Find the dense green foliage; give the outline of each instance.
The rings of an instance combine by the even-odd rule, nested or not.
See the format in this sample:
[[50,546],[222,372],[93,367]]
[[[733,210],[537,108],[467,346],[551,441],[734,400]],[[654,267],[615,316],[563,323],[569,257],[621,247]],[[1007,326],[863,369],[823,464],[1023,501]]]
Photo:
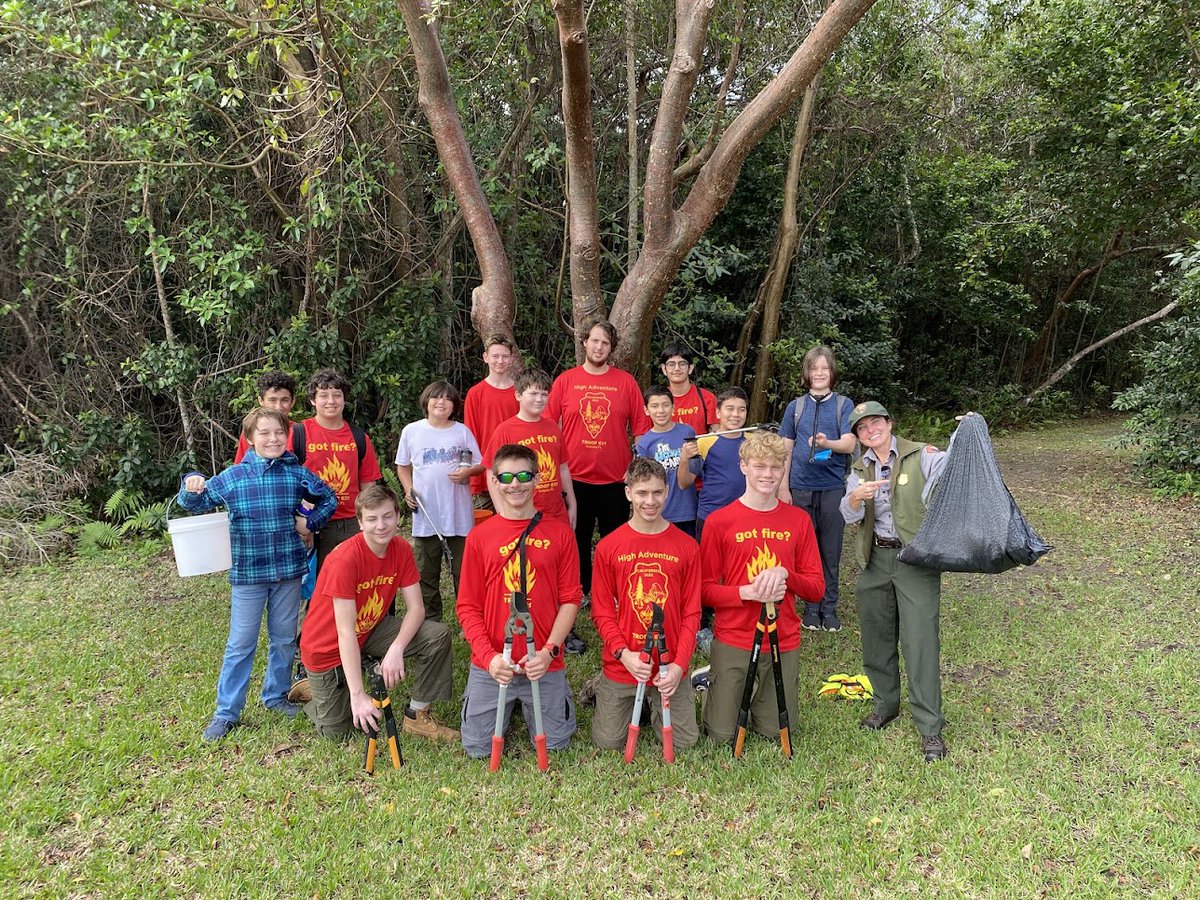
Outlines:
[[1127,441],[1141,448],[1140,464],[1148,471],[1153,483],[1168,493],[1200,493],[1200,243],[1188,252],[1177,254],[1174,261],[1183,272],[1178,288],[1183,313],[1154,330],[1154,340],[1138,352],[1137,359],[1145,374],[1139,384],[1121,394],[1113,404],[1116,408],[1132,412],[1125,429]]
[[[390,3],[205,2],[52,4],[41,0],[0,2],[0,326],[0,442],[49,451],[60,465],[86,470],[95,486],[161,492],[188,459],[208,469],[230,456],[233,422],[252,400],[252,376],[271,365],[305,376],[320,364],[343,367],[355,383],[350,412],[387,452],[421,387],[437,373],[465,387],[481,373],[469,313],[478,271],[417,102],[414,68],[400,15]],[[685,265],[655,324],[655,343],[681,336],[706,357],[699,379],[717,386],[739,372],[746,388],[767,392],[777,412],[795,390],[800,356],[816,339],[833,342],[845,366],[847,392],[946,416],[969,405],[1002,420],[1016,417],[1014,402],[1078,349],[1151,311],[1183,275],[1164,260],[1194,242],[1200,185],[1200,86],[1195,9],[1169,0],[957,2],[881,3],[858,26],[826,71],[802,178],[799,215],[803,236],[784,303],[779,340],[763,349],[750,327],[745,361],[734,351],[776,236],[791,116],[756,149],[728,206]],[[516,335],[528,360],[555,371],[573,360],[564,259],[564,159],[557,40],[550,6],[479,1],[438,7],[461,117],[513,267],[519,301]],[[737,4],[717,6],[680,158],[696,153],[713,124],[722,75],[736,41],[742,56],[723,119],[728,122],[795,48],[796,7],[771,3]],[[627,225],[623,3],[606,0],[589,7],[605,289],[614,293],[624,273]],[[1113,392],[1133,386],[1150,357],[1130,357],[1136,332],[1082,361],[1049,400],[1072,408],[1107,404]],[[670,3],[638,2],[639,136],[643,161],[671,41]],[[753,385],[753,358],[766,351],[777,359],[773,384]]]

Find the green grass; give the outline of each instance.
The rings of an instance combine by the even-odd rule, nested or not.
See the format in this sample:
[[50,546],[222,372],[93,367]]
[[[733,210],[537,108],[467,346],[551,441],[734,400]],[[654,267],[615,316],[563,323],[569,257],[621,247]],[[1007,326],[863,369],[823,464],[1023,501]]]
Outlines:
[[[198,740],[211,712],[228,615],[228,586],[220,576],[179,580],[167,554],[127,551],[11,573],[0,584],[0,792],[0,883],[4,895],[513,896],[1187,897],[1200,895],[1200,637],[1200,551],[1194,502],[1156,501],[1127,475],[1129,457],[1106,443],[1117,427],[1111,420],[1005,437],[997,443],[1006,477],[1019,503],[1057,550],[1032,569],[995,576],[946,576],[943,611],[943,670],[950,759],[927,766],[907,715],[881,735],[855,727],[866,707],[813,696],[826,673],[860,671],[851,567],[843,594],[845,632],[805,637],[796,759],[788,764],[768,742],[752,739],[744,760],[733,761],[727,749],[703,744],[668,768],[646,734],[635,767],[589,746],[586,711],[574,743],[541,775],[521,733],[497,775],[453,749],[404,741],[406,767],[369,778],[361,771],[361,743],[324,742],[302,721],[293,725],[249,702],[242,726],[215,748]],[[575,688],[599,665],[595,649],[568,664]],[[465,679],[466,647],[458,646],[457,689]],[[455,705],[443,704],[442,718],[457,722]]]

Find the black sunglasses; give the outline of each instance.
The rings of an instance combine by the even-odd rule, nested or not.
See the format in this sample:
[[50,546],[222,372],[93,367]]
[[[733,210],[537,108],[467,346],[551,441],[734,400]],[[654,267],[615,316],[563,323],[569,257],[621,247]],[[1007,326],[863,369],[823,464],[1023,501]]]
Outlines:
[[495,477],[502,484],[510,484],[515,480],[520,483],[525,484],[533,480],[535,473],[527,470],[523,470],[515,473],[509,472],[497,473]]

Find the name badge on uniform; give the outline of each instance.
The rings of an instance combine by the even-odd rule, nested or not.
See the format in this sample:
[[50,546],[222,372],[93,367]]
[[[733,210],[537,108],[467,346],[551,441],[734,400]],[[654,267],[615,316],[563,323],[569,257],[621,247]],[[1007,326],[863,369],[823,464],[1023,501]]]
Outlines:
[[908,473],[900,473],[897,481],[898,485],[904,485],[908,483]]

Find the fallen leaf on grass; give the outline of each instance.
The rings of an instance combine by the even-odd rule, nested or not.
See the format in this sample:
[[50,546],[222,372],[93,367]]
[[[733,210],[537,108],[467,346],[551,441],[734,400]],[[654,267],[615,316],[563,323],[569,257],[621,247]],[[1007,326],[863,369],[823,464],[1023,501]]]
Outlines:
[[1006,789],[1000,787],[996,787],[988,791],[988,796],[993,797],[998,797],[1002,796],[1006,793]]
[[440,787],[440,792],[447,796],[452,796],[456,793],[454,790],[448,787]]
[[873,828],[878,826],[882,824],[882,819],[877,816],[870,819],[867,824],[869,828]]
[[686,851],[682,848],[677,847],[669,851],[668,855],[674,857],[680,857],[684,856]]
[[1031,857],[1032,853],[1032,844],[1030,843],[1023,846],[1020,851],[1021,856],[1028,861]]

